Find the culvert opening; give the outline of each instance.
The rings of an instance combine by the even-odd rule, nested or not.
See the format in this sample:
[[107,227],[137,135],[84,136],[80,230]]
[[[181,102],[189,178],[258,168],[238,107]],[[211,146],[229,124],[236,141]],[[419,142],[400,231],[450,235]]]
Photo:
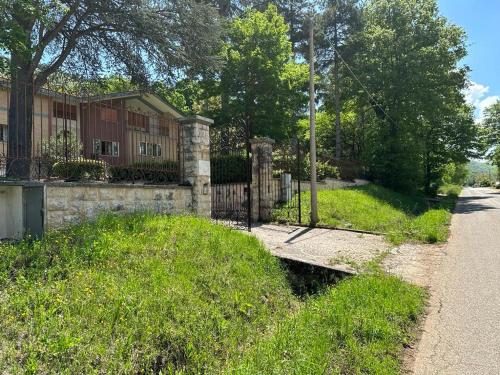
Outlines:
[[352,274],[331,268],[326,267],[303,262],[297,260],[285,258],[279,258],[286,271],[288,281],[294,293],[301,298],[320,293],[328,287],[333,286],[346,277],[353,276]]

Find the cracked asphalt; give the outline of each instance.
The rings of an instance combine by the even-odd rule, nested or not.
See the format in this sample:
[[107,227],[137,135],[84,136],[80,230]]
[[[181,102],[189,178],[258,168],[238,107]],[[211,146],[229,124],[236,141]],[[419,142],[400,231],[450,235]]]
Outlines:
[[430,277],[430,304],[427,317],[424,323],[421,339],[415,351],[413,365],[410,371],[417,375],[426,374],[482,374],[500,374],[500,191],[491,189],[465,188],[459,200],[452,221],[451,236],[445,248],[445,255],[436,270]]

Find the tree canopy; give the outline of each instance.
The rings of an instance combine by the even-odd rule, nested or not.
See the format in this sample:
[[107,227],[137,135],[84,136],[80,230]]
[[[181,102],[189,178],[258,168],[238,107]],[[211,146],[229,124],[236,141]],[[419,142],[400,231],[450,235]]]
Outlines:
[[[83,0],[0,0],[0,53],[14,83],[36,87],[59,74],[83,77],[87,89],[98,92],[150,85],[157,93],[187,113],[199,113],[215,119],[215,127],[230,129],[244,124],[251,129],[251,136],[269,136],[280,142],[302,136],[307,143],[307,87],[308,83],[306,21],[314,11],[318,99],[318,162],[333,165],[344,161],[363,165],[364,176],[396,189],[404,190],[425,188],[430,193],[434,184],[439,183],[451,165],[461,165],[468,159],[487,149],[491,158],[500,157],[498,142],[499,106],[489,109],[480,128],[474,123],[472,110],[463,99],[470,69],[460,63],[467,53],[464,31],[440,15],[436,0],[325,0],[318,2],[307,0],[187,0],[182,2],[170,0],[95,1]],[[11,107],[8,118],[14,132],[28,133],[32,120]],[[30,107],[30,101],[13,85],[11,102]],[[24,144],[9,145],[9,150],[29,156],[29,140]],[[15,173],[26,176],[26,167]]]
[[234,119],[242,119],[250,128],[251,134],[257,136],[267,136],[279,139],[286,137],[293,125],[293,118],[298,112],[302,113],[307,102],[304,92],[308,78],[306,65],[297,63],[292,59],[291,43],[289,39],[287,25],[275,6],[271,5],[264,12],[249,10],[243,16],[232,21],[229,28],[227,41],[224,45],[221,55],[225,64],[220,74],[220,79],[216,84],[216,91],[218,95],[227,97],[227,102],[216,115],[219,124],[228,124]]
[[218,23],[218,15],[212,7],[194,0],[177,1],[173,0],[132,0],[128,1],[114,0],[93,1],[89,0],[2,0],[0,11],[2,26],[0,33],[0,47],[10,61],[10,77],[12,88],[10,94],[9,122],[10,130],[9,145],[8,174],[17,177],[28,178],[32,139],[21,135],[32,133],[33,93],[46,83],[50,76],[59,71],[66,71],[86,77],[93,77],[112,72],[119,72],[130,77],[132,82],[144,85],[153,77],[170,78],[179,74],[190,74],[215,68],[219,61],[215,53],[217,46],[220,42],[220,29]]

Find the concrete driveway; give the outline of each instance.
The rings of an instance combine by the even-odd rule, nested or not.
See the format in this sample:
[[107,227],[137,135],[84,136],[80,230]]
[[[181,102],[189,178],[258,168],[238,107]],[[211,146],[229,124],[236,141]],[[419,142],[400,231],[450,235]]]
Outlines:
[[279,257],[298,261],[329,268],[348,273],[356,273],[356,266],[362,265],[390,248],[390,246],[382,236],[351,231],[268,224],[252,227],[252,234],[262,241],[272,254]]
[[422,336],[414,354],[414,359],[407,369],[416,374],[451,374],[456,375],[465,374],[496,375],[500,374],[500,191],[489,189],[467,188],[462,193],[452,220],[451,235],[440,264],[431,277],[429,314],[424,324]]

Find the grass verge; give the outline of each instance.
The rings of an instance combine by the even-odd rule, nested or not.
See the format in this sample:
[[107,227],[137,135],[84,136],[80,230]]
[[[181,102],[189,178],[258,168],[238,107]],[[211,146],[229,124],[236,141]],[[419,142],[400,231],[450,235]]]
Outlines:
[[0,372],[15,373],[135,373],[164,372],[215,373],[228,358],[233,358],[267,331],[269,325],[291,310],[294,299],[278,262],[253,238],[197,218],[137,215],[128,217],[104,216],[97,221],[50,234],[39,242],[0,247]]
[[409,339],[412,325],[422,310],[424,295],[421,290],[398,279],[377,272],[353,277],[319,295],[304,300],[293,295],[283,268],[253,237],[193,217],[166,217],[146,215],[104,216],[93,222],[50,233],[41,241],[25,241],[15,245],[0,244],[0,373],[228,373],[293,373],[322,374],[326,368],[335,373],[396,373],[399,365],[397,354]]
[[[386,233],[389,240],[393,243],[397,244],[407,241],[414,240],[426,243],[445,242],[448,236],[448,229],[456,199],[459,193],[459,188],[449,189],[447,196],[442,198],[437,202],[428,202],[423,195],[404,195],[373,184],[346,189],[318,191],[318,212],[320,224],[342,228],[363,230]],[[297,216],[296,208],[283,207],[274,211],[275,220],[280,220]],[[308,220],[310,209],[310,192],[305,192],[302,196],[302,219]]]
[[244,374],[400,374],[400,356],[403,344],[407,343],[412,339],[410,333],[418,317],[422,313],[424,294],[420,288],[410,285],[394,277],[376,273],[362,275],[343,281],[335,288],[331,288],[322,295],[306,302],[304,307],[297,313],[280,324],[272,336],[261,341],[250,350],[234,368],[231,373]]

